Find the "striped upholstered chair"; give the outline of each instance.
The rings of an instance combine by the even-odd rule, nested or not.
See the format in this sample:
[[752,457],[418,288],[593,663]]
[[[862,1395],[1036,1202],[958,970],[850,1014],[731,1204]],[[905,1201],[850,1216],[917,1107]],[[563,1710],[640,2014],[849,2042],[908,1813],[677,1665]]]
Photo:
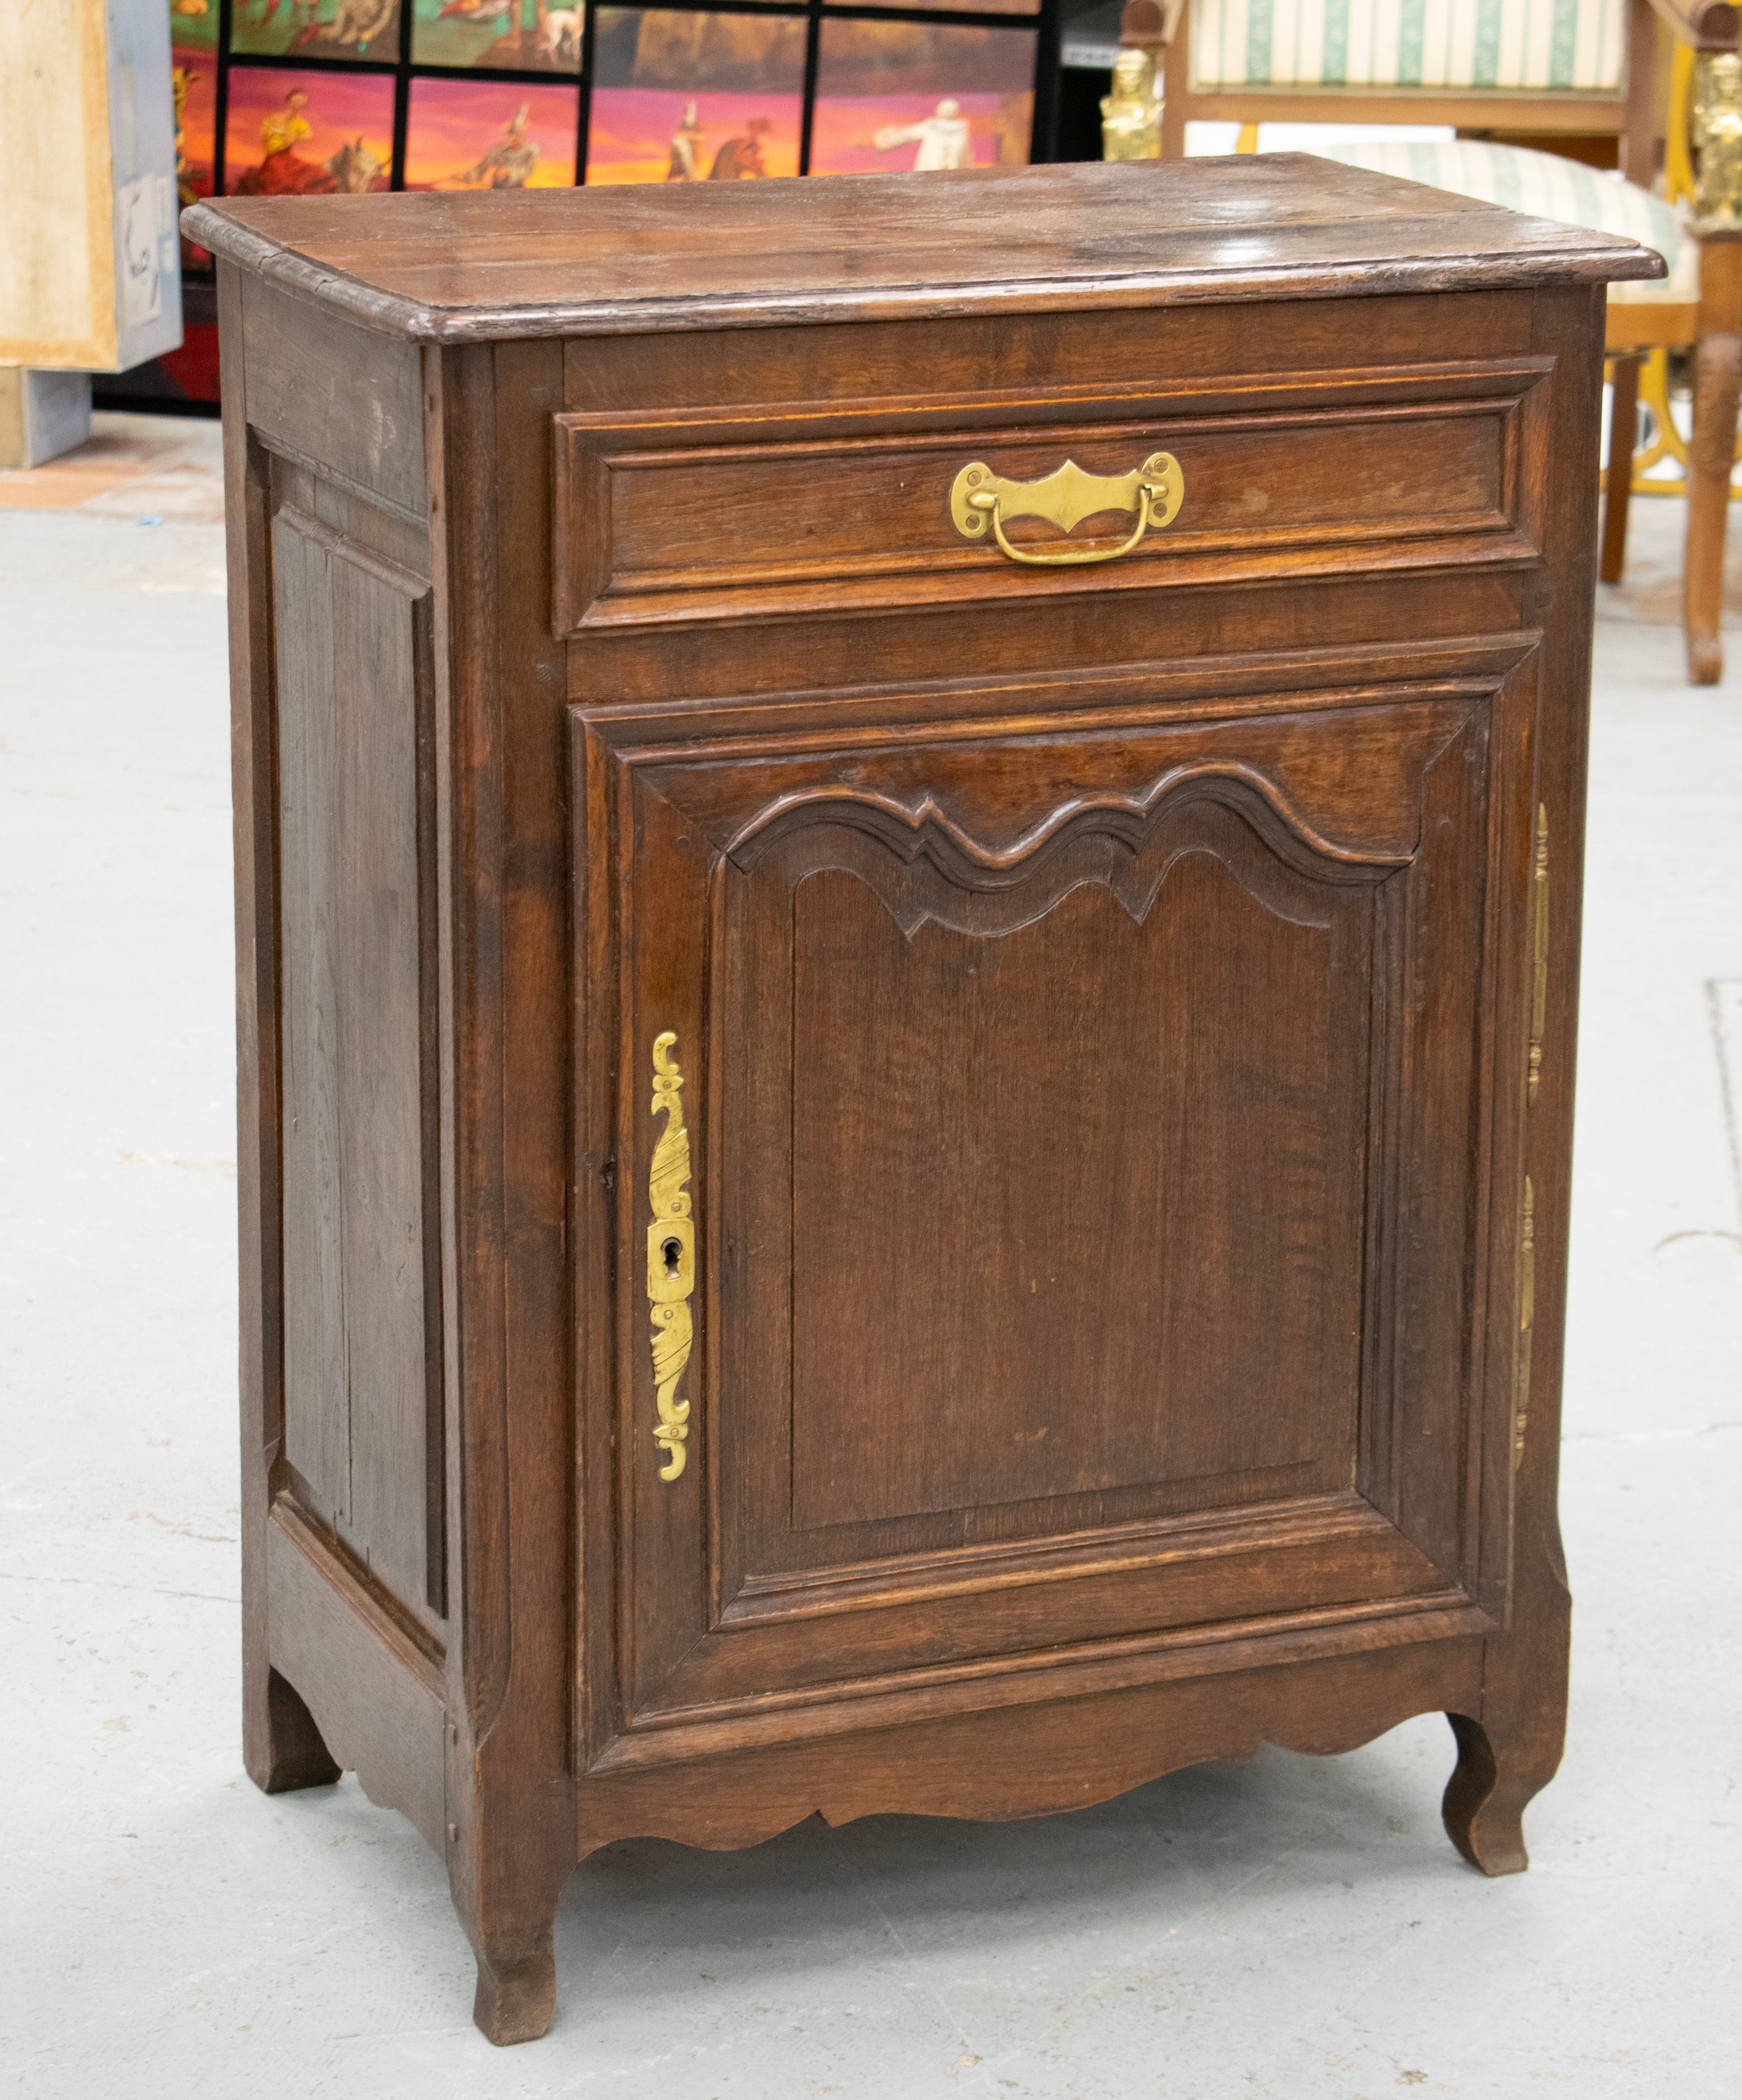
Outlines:
[[1660,24],[1700,51],[1736,49],[1738,7],[1708,0],[1192,0],[1178,11],[1163,62],[1162,155],[1183,153],[1187,122],[1197,118],[1240,122],[1241,150],[1256,150],[1259,125],[1268,121],[1434,125],[1539,138],[1606,133],[1616,138],[1621,180],[1560,155],[1493,140],[1327,144],[1327,155],[1544,216],[1628,235],[1660,250],[1671,273],[1663,283],[1613,288],[1608,329],[1615,382],[1603,574],[1617,580],[1622,567],[1638,357],[1655,347],[1697,346],[1695,426],[1688,465],[1689,520],[1683,602],[1691,678],[1714,683],[1722,673],[1719,632],[1723,547],[1742,362],[1742,245],[1733,229],[1714,241],[1700,239],[1652,188],[1663,144]]

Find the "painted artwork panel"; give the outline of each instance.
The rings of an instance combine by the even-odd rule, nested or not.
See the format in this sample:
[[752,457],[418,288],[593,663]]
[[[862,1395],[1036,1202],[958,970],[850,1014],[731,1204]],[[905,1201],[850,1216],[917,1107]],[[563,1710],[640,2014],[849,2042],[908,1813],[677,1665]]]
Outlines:
[[972,166],[1026,165],[1031,139],[1036,38],[1032,32],[942,24],[829,20],[822,25],[810,163],[812,174],[864,172],[928,172]]
[[177,53],[215,53],[218,43],[220,0],[169,0],[172,49]]
[[822,0],[826,12],[836,4],[855,8],[885,5],[906,11],[944,10],[951,13],[977,12],[1008,15],[1038,15],[1040,11],[1040,0]]
[[395,83],[392,76],[282,68],[233,67],[229,70],[224,167],[224,190],[232,196],[356,193],[390,188]]
[[584,24],[583,0],[566,6],[546,7],[540,22],[537,0],[413,0],[412,58],[416,64],[456,68],[547,71],[579,74]]
[[703,92],[690,95],[664,90],[594,90],[589,127],[587,174],[588,185],[796,175],[799,170],[803,97]]
[[[179,210],[214,194],[216,151],[216,114],[218,66],[215,54],[172,50],[172,91],[174,99],[175,171]],[[183,239],[182,253],[183,269],[206,269],[213,265],[209,251]]]
[[233,52],[274,56],[308,57],[337,60],[396,62],[399,56],[400,0],[234,0],[231,24],[231,48]]
[[805,20],[660,9],[606,8],[597,16],[586,181],[589,183],[724,179],[796,175],[799,167],[806,26]]
[[418,77],[411,82],[404,187],[411,189],[479,190],[572,186],[575,181],[580,90],[576,86]]

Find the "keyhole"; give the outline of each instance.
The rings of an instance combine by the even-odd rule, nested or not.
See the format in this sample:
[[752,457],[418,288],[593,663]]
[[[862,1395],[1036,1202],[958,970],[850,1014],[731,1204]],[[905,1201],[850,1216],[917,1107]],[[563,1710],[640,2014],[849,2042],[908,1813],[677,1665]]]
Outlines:
[[681,1251],[681,1244],[677,1238],[668,1238],[662,1245],[661,1252],[667,1277],[674,1277],[678,1273]]

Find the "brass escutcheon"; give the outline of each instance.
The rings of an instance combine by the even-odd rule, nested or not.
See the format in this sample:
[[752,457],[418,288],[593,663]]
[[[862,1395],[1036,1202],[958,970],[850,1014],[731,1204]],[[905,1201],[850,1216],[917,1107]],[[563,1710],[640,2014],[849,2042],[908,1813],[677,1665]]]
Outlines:
[[[1134,549],[1149,530],[1161,530],[1173,521],[1184,498],[1184,478],[1177,460],[1170,453],[1157,452],[1127,474],[1092,475],[1069,460],[1050,474],[1030,483],[998,477],[984,462],[975,461],[960,469],[950,488],[950,516],[959,533],[970,540],[982,539],[989,527],[999,548],[1012,562],[1036,566],[1077,565],[1111,560]],[[1041,518],[1068,535],[1087,518],[1110,510],[1136,511],[1136,527],[1121,544],[1109,548],[1092,545],[1048,551],[1016,546],[1005,536],[1004,522],[1022,517]]]
[[692,1352],[693,1326],[690,1299],[695,1286],[695,1230],[688,1185],[691,1168],[689,1136],[680,1095],[684,1075],[673,1057],[677,1035],[668,1030],[656,1037],[652,1048],[652,1113],[666,1116],[665,1126],[655,1145],[650,1171],[646,1283],[651,1328],[651,1354],[658,1420],[651,1434],[667,1457],[659,1478],[670,1482],[685,1471],[690,1402],[677,1399],[677,1388]]

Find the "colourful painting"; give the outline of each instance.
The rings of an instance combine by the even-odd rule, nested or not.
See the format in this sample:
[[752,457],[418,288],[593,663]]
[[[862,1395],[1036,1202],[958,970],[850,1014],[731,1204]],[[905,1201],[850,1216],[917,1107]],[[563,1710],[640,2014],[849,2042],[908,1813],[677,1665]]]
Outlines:
[[806,26],[803,19],[659,9],[606,8],[597,15],[586,179],[589,184],[792,176],[798,173]]
[[225,189],[232,195],[333,194],[390,189],[395,82],[392,75],[276,68],[237,68],[229,70],[224,164]]
[[659,90],[594,90],[589,127],[586,180],[590,184],[795,176],[798,172],[802,108],[801,95],[684,94]]
[[822,0],[826,11],[836,5],[852,6],[856,11],[862,7],[889,6],[905,11],[942,10],[954,13],[976,12],[1009,15],[1039,15],[1042,0]]
[[549,6],[547,0],[414,0],[412,57],[416,64],[458,68],[501,68],[578,73],[581,62],[584,11],[581,0],[566,6]]
[[831,20],[822,25],[810,157],[810,173],[927,172],[981,165],[1027,164],[1032,128],[1035,38],[1029,32],[939,24]]
[[217,50],[220,0],[169,0],[172,49],[177,53],[214,53]]
[[418,77],[411,82],[404,174],[405,189],[495,189],[572,186],[575,181],[580,94],[577,86]]
[[231,50],[238,53],[395,62],[399,57],[399,0],[233,0],[231,23]]
[[[174,49],[172,65],[178,210],[214,193],[216,131],[217,62],[215,55]],[[209,268],[212,259],[206,250],[184,240],[182,248],[183,268]]]

